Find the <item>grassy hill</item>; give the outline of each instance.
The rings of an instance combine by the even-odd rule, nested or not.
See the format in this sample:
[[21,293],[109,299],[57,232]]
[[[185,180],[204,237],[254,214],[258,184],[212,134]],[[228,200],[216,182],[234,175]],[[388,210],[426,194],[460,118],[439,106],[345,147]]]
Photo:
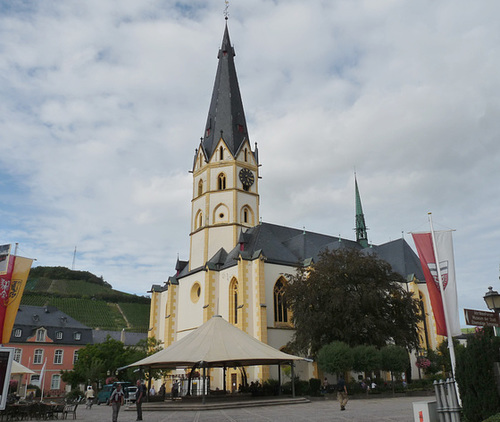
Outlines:
[[36,267],[31,270],[21,303],[26,305],[43,306],[49,305],[54,306],[89,327],[110,330],[120,330],[124,328],[128,331],[141,332],[147,332],[149,323],[150,298],[134,295],[112,289],[111,285],[102,279],[88,272],[78,271],[73,271],[63,267]]

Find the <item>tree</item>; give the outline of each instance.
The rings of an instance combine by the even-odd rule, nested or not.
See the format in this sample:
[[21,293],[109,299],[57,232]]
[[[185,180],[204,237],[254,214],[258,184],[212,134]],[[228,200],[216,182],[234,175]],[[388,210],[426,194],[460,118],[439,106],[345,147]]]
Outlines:
[[291,345],[295,351],[315,356],[321,347],[334,341],[342,341],[351,346],[366,344],[381,348],[390,341],[410,349],[415,348],[418,343],[418,323],[421,319],[419,303],[403,288],[404,278],[393,270],[389,264],[373,255],[350,249],[321,252],[318,262],[308,267],[298,267],[295,275],[290,275],[285,290],[287,301],[292,311],[292,320],[296,330]]
[[325,372],[332,374],[337,374],[347,372],[353,368],[354,359],[352,350],[345,342],[331,342],[333,343],[323,346],[319,351],[317,361],[320,368]]
[[380,350],[380,366],[382,370],[389,371],[391,372],[392,389],[394,395],[394,373],[396,372],[400,373],[405,372],[409,365],[409,358],[408,351],[404,348],[400,346],[393,345],[389,345],[384,347]]
[[491,416],[500,412],[500,399],[497,387],[497,381],[495,375],[495,367],[500,360],[499,352],[500,346],[500,337],[495,337],[493,332],[492,327],[484,327],[484,329],[477,332],[475,335],[468,337],[466,347],[457,348],[456,377],[462,402],[464,415],[467,421],[474,422],[482,421]]
[[[155,339],[143,342],[136,347],[126,347],[122,342],[115,340],[108,336],[104,343],[90,344],[82,348],[78,352],[78,359],[72,371],[62,371],[62,380],[69,383],[74,387],[79,383],[84,383],[89,382],[96,383],[100,380],[105,380],[108,375],[108,370],[112,375],[120,368],[146,357],[149,344],[157,343]],[[127,374],[126,377],[131,374]]]
[[371,372],[376,370],[380,368],[380,351],[374,346],[359,345],[353,348],[353,355],[354,359],[353,368],[356,372]]

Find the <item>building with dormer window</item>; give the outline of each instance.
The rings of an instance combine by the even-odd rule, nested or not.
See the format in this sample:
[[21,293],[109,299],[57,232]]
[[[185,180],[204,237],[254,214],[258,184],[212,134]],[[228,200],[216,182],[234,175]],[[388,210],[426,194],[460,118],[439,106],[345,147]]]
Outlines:
[[30,375],[26,383],[41,386],[42,369],[45,364],[45,373],[43,377],[43,384],[45,395],[62,395],[66,390],[66,386],[61,377],[61,370],[71,370],[78,357],[78,350],[83,347],[93,342],[92,329],[82,324],[56,308],[49,306],[44,307],[21,305],[17,314],[10,341],[7,346],[15,348],[14,359],[35,372],[35,374]]

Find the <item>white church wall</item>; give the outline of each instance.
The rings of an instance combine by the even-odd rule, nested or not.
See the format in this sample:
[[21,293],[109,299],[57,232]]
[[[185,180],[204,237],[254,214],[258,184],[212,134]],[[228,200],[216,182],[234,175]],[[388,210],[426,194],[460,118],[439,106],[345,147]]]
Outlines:
[[[205,272],[201,271],[180,279],[179,281],[177,329],[178,334],[177,339],[182,337],[181,332],[195,328],[203,324],[203,312],[205,288],[203,279]],[[195,283],[198,283],[200,287],[200,295],[197,301],[192,301],[191,292]]]

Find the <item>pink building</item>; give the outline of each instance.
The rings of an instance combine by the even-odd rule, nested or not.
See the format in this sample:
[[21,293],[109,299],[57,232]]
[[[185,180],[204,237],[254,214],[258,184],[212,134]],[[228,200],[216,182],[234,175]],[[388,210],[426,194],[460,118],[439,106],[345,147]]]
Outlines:
[[[72,370],[74,364],[78,358],[78,349],[92,343],[92,329],[82,324],[56,308],[50,306],[44,307],[21,305],[16,318],[10,341],[6,346],[15,348],[14,359],[35,372],[28,380],[24,380],[23,383],[36,385],[41,388],[43,383],[44,396],[60,396],[66,392],[66,386],[61,377],[61,370]],[[44,374],[41,372],[45,364]]]

